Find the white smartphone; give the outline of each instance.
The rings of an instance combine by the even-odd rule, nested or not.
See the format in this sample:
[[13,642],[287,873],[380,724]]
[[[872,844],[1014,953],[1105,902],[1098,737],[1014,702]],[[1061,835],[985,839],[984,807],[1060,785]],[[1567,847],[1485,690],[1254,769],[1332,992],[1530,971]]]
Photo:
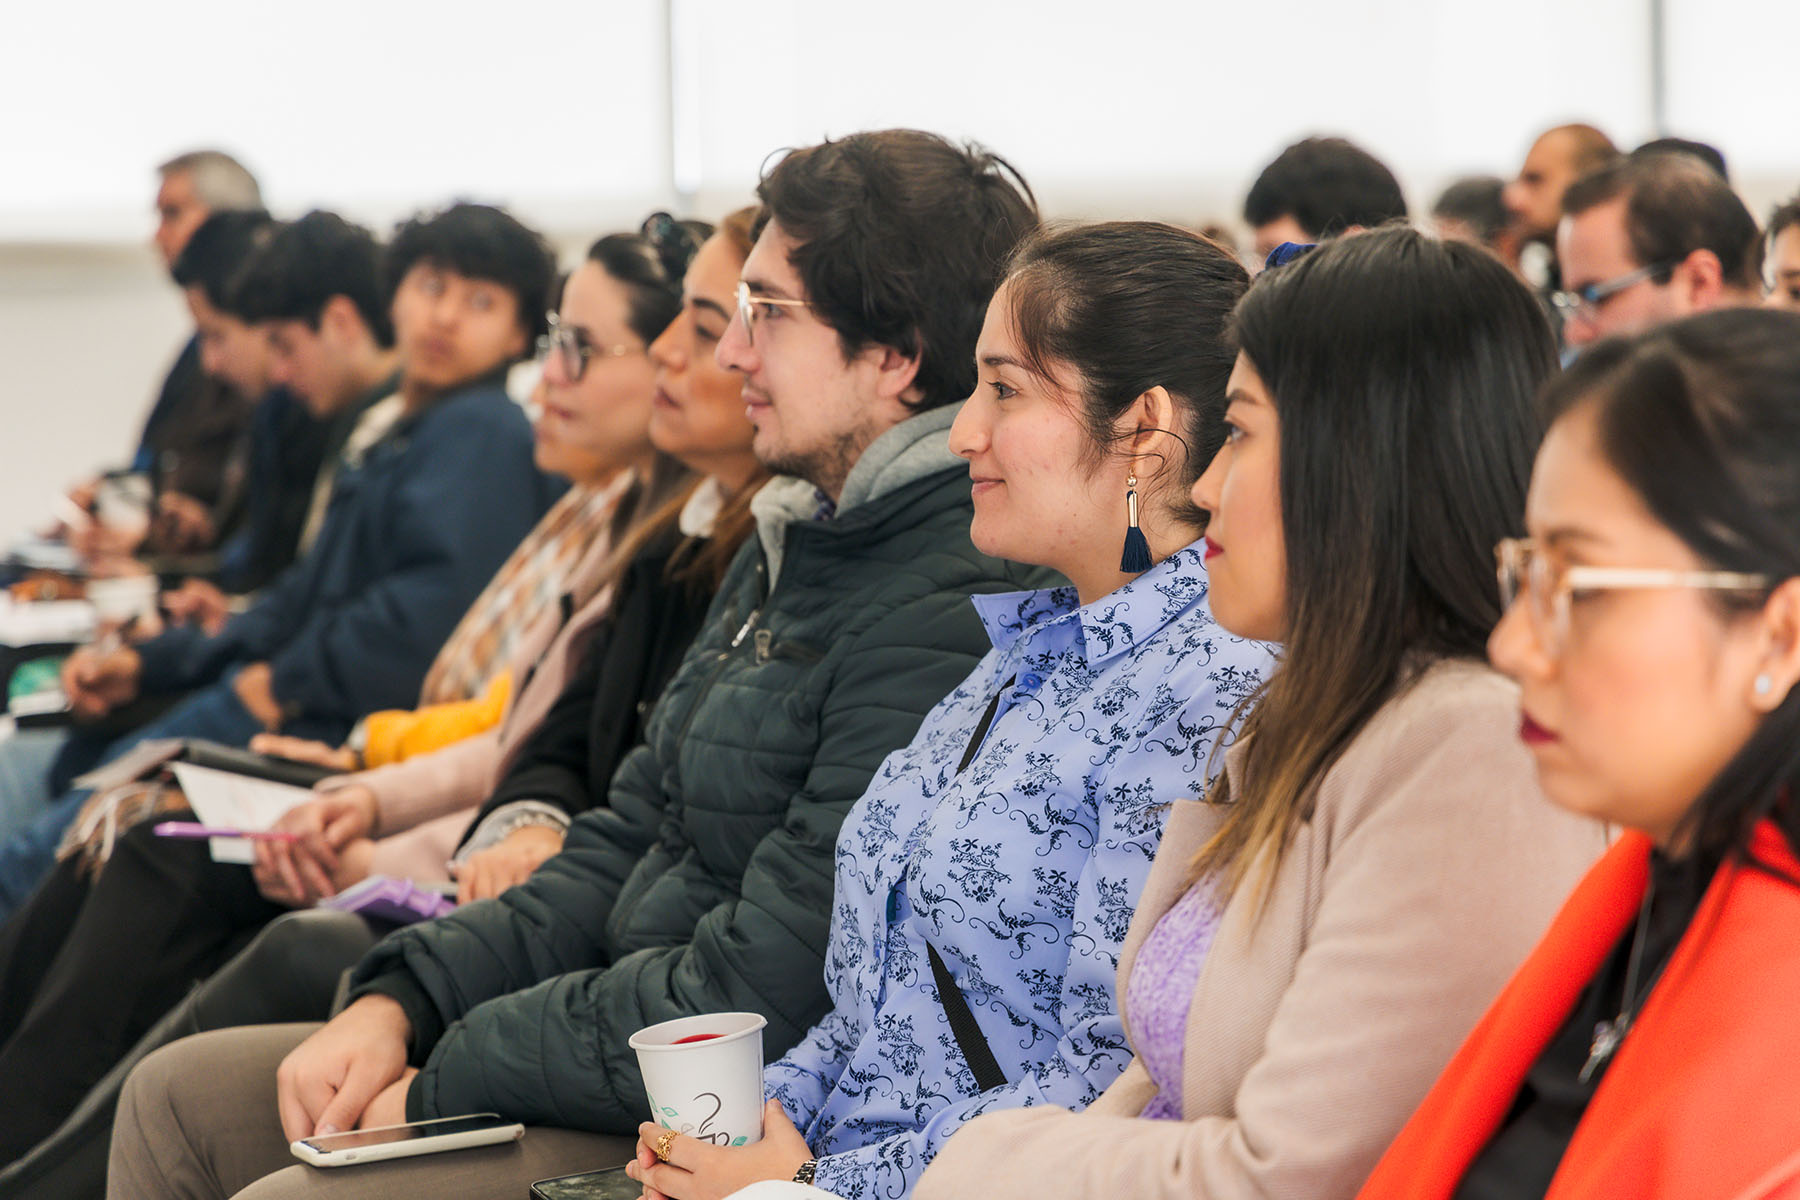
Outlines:
[[502,1143],[518,1139],[523,1134],[523,1126],[492,1113],[485,1113],[415,1122],[302,1139],[291,1143],[292,1154],[314,1167],[337,1167]]

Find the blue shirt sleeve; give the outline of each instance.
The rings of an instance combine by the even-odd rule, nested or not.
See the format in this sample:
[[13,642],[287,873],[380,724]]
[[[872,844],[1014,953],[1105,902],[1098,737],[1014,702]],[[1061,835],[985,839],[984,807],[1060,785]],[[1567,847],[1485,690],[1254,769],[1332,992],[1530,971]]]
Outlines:
[[778,1100],[797,1129],[806,1130],[813,1123],[848,1063],[851,1049],[856,1045],[859,1035],[855,1018],[840,1006],[814,1027],[782,1058],[765,1069],[765,1085],[768,1095]]
[[[1077,881],[1066,965],[1028,954],[1016,967],[1034,987],[1057,996],[1055,1014],[1062,1033],[1053,1051],[1033,1073],[979,1095],[959,1053],[951,1061],[959,1075],[954,1085],[965,1097],[941,1109],[917,1129],[877,1140],[853,1150],[820,1158],[816,1171],[816,1185],[848,1198],[897,1196],[909,1192],[942,1143],[966,1122],[988,1111],[1048,1104],[1079,1110],[1089,1105],[1132,1059],[1114,994],[1117,954],[1160,833],[1160,801],[1176,789],[1192,790],[1194,779],[1171,757],[1161,779],[1138,777],[1097,792],[1096,842]],[[983,1006],[970,999],[982,1025],[992,1038],[998,1006]]]

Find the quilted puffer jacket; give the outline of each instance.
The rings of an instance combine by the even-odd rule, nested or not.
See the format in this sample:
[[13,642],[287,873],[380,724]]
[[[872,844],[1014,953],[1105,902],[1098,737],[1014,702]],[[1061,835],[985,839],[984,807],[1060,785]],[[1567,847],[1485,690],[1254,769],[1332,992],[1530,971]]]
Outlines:
[[766,1015],[765,1054],[778,1057],[829,1010],[822,969],[832,909],[834,849],[839,826],[885,756],[908,742],[928,711],[968,674],[989,643],[967,598],[973,593],[1046,586],[1053,575],[982,556],[968,540],[971,505],[965,467],[945,449],[952,408],[910,418],[871,445],[852,472],[833,520],[810,520],[815,493],[799,480],[775,480],[754,501],[759,531],[733,564],[699,635],[651,716],[646,739],[615,774],[607,803],[575,819],[562,852],[504,895],[390,936],[357,967],[351,995],[379,992],[399,1000],[413,1023],[412,1060],[423,1068],[408,1093],[409,1119],[491,1110],[528,1123],[629,1135],[650,1111],[628,1036],[640,1027],[684,1015],[729,1009]]

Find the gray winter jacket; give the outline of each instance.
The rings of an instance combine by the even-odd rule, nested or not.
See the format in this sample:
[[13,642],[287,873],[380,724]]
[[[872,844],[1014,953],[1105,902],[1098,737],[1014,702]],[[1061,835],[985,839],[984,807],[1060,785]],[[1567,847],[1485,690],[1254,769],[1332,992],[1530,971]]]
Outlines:
[[855,465],[833,520],[810,520],[817,497],[799,480],[775,480],[754,502],[759,534],[734,561],[700,633],[650,718],[646,743],[625,758],[606,804],[575,819],[562,852],[505,895],[389,936],[357,967],[352,995],[379,992],[399,999],[414,1024],[413,1061],[423,1067],[408,1096],[410,1119],[493,1110],[525,1123],[632,1134],[650,1110],[628,1036],[640,1027],[683,1015],[737,1009],[766,1015],[765,1052],[772,1061],[829,1011],[822,968],[832,908],[834,846],[840,824],[886,755],[908,743],[926,713],[965,677],[989,644],[966,597],[973,593],[1046,586],[1050,574],[984,557],[968,541],[971,510],[966,468],[945,449],[951,408],[921,414],[882,436]]

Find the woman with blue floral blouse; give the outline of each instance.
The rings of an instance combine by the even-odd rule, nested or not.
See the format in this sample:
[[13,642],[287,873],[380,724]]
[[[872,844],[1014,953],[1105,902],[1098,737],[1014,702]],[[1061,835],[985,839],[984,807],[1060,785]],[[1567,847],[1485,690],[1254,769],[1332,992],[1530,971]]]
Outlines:
[[[1242,266],[1214,244],[1166,225],[1115,223],[1040,233],[1021,247],[991,305],[977,351],[980,382],[951,429],[951,448],[970,461],[974,508],[971,538],[985,552],[1060,570],[1073,586],[975,600],[995,646],[972,675],[928,716],[910,745],[889,757],[839,833],[836,902],[826,976],[834,1011],[765,1074],[771,1096],[762,1143],[728,1150],[645,1126],[632,1176],[675,1200],[721,1196],[756,1180],[802,1178],[846,1197],[903,1196],[942,1142],[967,1119],[989,1110],[1038,1104],[1083,1107],[1131,1061],[1112,988],[1120,946],[1159,842],[1167,802],[1205,790],[1216,737],[1271,663],[1266,647],[1225,634],[1207,612],[1202,515],[1186,494],[1223,440],[1223,392],[1232,364],[1222,327],[1248,282]],[[979,1029],[956,1034],[930,960],[934,949]]]

